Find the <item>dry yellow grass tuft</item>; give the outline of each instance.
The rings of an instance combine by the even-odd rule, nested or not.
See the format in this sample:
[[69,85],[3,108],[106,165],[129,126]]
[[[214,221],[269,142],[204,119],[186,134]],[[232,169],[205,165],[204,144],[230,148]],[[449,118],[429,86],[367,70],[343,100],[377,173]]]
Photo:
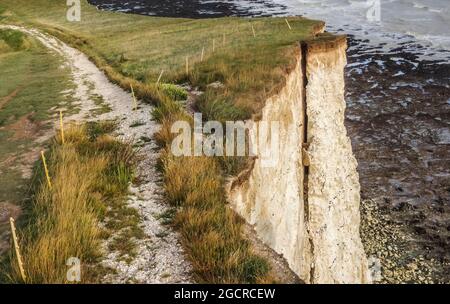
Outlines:
[[[164,176],[166,197],[171,204],[178,207],[173,223],[181,233],[183,245],[187,248],[187,252],[194,269],[197,282],[218,283],[252,283],[269,281],[269,265],[264,259],[252,253],[251,246],[241,233],[242,221],[226,204],[222,166],[217,159],[208,157],[175,157],[170,152],[169,146],[173,135],[169,132],[173,120],[167,119],[163,121],[162,127],[157,136],[159,142],[165,145],[161,154],[162,169]],[[172,119],[189,119],[181,112],[177,115],[171,115]]]
[[[26,283],[67,283],[66,273],[68,268],[65,264],[69,258],[75,257],[81,260],[84,265],[94,263],[101,254],[99,248],[101,237],[100,221],[105,214],[107,201],[122,197],[125,193],[132,174],[131,148],[102,133],[106,126],[89,127],[83,126],[70,126],[65,131],[65,142],[64,146],[56,139],[47,154],[49,168],[52,184],[51,190],[42,177],[42,169],[37,172],[35,195],[19,231],[21,251],[27,279]],[[15,258],[11,255],[10,264],[9,280],[13,282],[21,282],[20,272]],[[88,281],[88,273],[83,279]],[[115,170],[118,168],[125,168],[125,170]]]

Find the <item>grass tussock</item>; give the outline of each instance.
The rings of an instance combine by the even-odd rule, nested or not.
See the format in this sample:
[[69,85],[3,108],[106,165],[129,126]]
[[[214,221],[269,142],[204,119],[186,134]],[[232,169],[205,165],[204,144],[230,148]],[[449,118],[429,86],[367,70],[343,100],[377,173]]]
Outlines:
[[26,39],[24,34],[20,32],[14,30],[8,29],[0,29],[0,41],[2,41],[8,45],[11,50],[16,51],[22,50],[28,48],[29,44]]
[[252,253],[249,242],[242,237],[241,230],[242,220],[236,216],[232,210],[226,206],[221,169],[215,159],[204,157],[174,157],[165,152],[162,159],[165,178],[165,188],[168,199],[172,205],[180,207],[174,219],[174,224],[179,230],[183,237],[183,243],[186,248],[196,274],[196,278],[199,282],[218,283],[256,283],[263,279],[269,270],[268,262]]
[[186,100],[188,96],[188,95],[187,91],[180,87],[173,84],[166,84],[166,83],[160,85],[162,91],[173,100],[177,101],[182,100]]
[[[26,283],[66,283],[67,261],[70,257],[78,257],[84,266],[96,263],[101,254],[99,246],[103,235],[108,231],[100,228],[99,222],[106,218],[107,225],[116,225],[115,220],[122,223],[120,228],[136,226],[126,222],[134,217],[121,217],[121,222],[109,214],[125,208],[117,207],[123,199],[133,175],[134,154],[129,145],[119,142],[105,133],[112,128],[110,123],[83,125],[85,126],[72,126],[65,131],[65,145],[56,140],[46,154],[52,185],[51,189],[46,182],[41,168],[36,174],[35,195],[19,228],[20,246],[27,278]],[[12,282],[21,282],[21,277],[15,257],[11,251],[8,280]],[[89,281],[96,276],[85,266],[82,278],[83,282]]]

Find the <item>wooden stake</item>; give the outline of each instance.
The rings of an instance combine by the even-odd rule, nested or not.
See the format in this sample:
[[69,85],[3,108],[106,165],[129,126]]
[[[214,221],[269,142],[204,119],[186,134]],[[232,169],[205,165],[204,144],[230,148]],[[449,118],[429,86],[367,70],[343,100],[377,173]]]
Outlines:
[[288,27],[289,27],[290,30],[292,30],[291,26],[290,25],[288,20],[286,18],[285,20],[286,22]]
[[51,190],[52,188],[52,186],[49,174],[48,169],[46,162],[45,155],[44,156],[44,151],[41,151],[41,155],[44,167],[45,172],[48,185]]
[[216,51],[215,50],[215,39],[213,39],[213,45],[212,52]]
[[253,36],[256,37],[255,29],[254,28],[253,23],[251,26],[252,28]]
[[61,140],[63,145],[65,142],[64,134],[64,130],[63,119],[62,110],[60,110],[60,124]]
[[204,46],[202,49],[201,56],[201,60],[199,61],[203,62],[204,54],[204,48],[205,50]]
[[16,256],[20,272],[23,282],[26,282],[26,277],[23,265],[22,257],[21,257],[19,245],[15,227],[14,220],[11,216],[10,218],[10,221],[11,229],[13,240]]
[[222,45],[225,46],[226,37],[224,32],[223,34],[223,38]]
[[164,72],[164,70],[161,70],[161,72],[157,80],[156,84],[158,85],[161,79]]
[[187,55],[186,57],[186,73],[188,76],[189,72],[189,59]]
[[134,91],[132,84],[130,84],[132,94],[134,105],[134,110],[137,110],[137,102]]

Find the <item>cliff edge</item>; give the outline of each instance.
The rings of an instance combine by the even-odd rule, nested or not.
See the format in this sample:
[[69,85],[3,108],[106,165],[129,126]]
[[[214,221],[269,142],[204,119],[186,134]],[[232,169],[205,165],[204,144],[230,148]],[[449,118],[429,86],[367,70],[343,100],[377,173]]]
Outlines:
[[[255,157],[250,167],[230,183],[228,194],[231,205],[242,217],[254,227],[259,238],[276,251],[284,256],[292,270],[306,283],[367,283],[371,282],[365,254],[359,235],[360,217],[360,188],[356,162],[344,124],[345,101],[344,96],[344,69],[346,62],[346,37],[318,34],[316,38],[300,43],[296,57],[296,66],[286,77],[286,85],[278,93],[267,100],[260,116],[261,121],[279,121],[279,143],[276,148],[278,159],[275,166],[266,166],[262,157]],[[271,138],[269,133],[263,141],[270,142]],[[256,121],[251,128],[256,128]]]

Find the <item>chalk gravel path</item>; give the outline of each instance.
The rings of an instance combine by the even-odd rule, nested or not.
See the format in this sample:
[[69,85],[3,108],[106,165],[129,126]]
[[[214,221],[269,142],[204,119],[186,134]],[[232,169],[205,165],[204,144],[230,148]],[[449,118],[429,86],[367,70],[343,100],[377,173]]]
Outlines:
[[[137,172],[140,183],[136,186],[131,185],[127,204],[138,210],[141,216],[141,224],[146,236],[142,239],[137,241],[137,256],[129,262],[123,261],[117,252],[110,252],[107,248],[108,240],[104,243],[105,257],[101,264],[116,270],[114,274],[108,274],[103,281],[109,283],[193,283],[191,274],[192,268],[186,257],[179,240],[179,234],[170,227],[161,223],[159,216],[168,210],[169,206],[163,201],[161,176],[156,170],[156,164],[158,157],[157,147],[153,139],[149,142],[139,141],[140,147],[139,154],[141,158],[137,167]],[[153,138],[153,134],[159,129],[159,125],[152,120],[151,114],[152,106],[140,102],[137,110],[133,112],[133,100],[132,95],[109,81],[105,75],[90,61],[86,55],[55,38],[34,29],[9,25],[1,26],[20,31],[34,37],[65,60],[65,64],[71,69],[75,89],[70,93],[78,103],[81,112],[64,119],[68,121],[106,120],[115,119],[118,123],[116,134],[119,139],[137,142],[142,136]],[[92,96],[100,96],[107,105],[111,108],[110,112],[94,116],[91,111],[99,107],[92,100]],[[134,127],[129,127],[137,122],[144,124]]]

